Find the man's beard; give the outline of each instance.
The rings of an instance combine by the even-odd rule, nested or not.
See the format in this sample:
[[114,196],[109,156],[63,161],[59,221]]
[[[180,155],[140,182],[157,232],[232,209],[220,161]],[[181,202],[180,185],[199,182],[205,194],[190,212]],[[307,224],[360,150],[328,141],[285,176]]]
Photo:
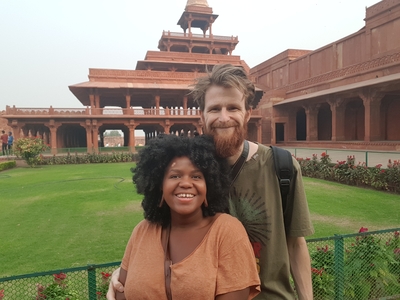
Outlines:
[[219,157],[226,158],[233,156],[237,153],[246,137],[247,131],[247,123],[244,123],[242,127],[237,122],[234,127],[234,132],[231,134],[224,135],[217,131],[217,127],[213,126],[208,130],[205,133],[213,136],[216,149],[216,152]]

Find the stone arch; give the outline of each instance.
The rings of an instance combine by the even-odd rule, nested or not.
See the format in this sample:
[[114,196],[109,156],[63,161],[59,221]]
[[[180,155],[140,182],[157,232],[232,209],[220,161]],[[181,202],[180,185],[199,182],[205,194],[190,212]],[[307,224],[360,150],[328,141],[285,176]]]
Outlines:
[[347,103],[345,110],[345,140],[364,140],[365,132],[365,111],[363,103],[361,99],[357,99],[351,100]]
[[[106,130],[118,130],[122,131],[122,138],[121,136],[122,143],[119,145],[125,147],[129,145],[129,129],[124,124],[112,123],[104,123],[98,128],[99,138],[99,147],[105,147],[104,136]],[[120,141],[117,141],[117,145],[118,143]]]
[[400,141],[400,120],[399,116],[400,108],[400,99],[395,97],[389,98],[385,97],[382,101],[382,107],[381,111],[382,113],[381,117],[382,123],[382,127],[381,125],[383,135],[381,135],[385,140],[392,141]]
[[172,125],[170,129],[170,133],[175,134],[182,134],[185,136],[193,136],[193,133],[196,129],[195,125],[191,123],[176,123]]
[[332,138],[332,113],[330,107],[328,103],[323,103],[320,108],[318,112],[318,127],[317,125],[318,131],[318,140],[331,140]]
[[57,130],[57,148],[70,148],[87,147],[87,140],[86,131],[81,125],[77,124],[62,124]]
[[307,136],[307,131],[306,116],[305,109],[301,107],[297,109],[296,116],[296,140],[300,141],[301,140],[306,140]]

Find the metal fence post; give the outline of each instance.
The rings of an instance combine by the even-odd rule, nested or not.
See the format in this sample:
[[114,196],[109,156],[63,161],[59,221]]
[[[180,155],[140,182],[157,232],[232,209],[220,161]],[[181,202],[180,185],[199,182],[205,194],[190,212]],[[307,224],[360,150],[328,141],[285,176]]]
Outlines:
[[334,263],[335,285],[335,300],[343,300],[344,298],[344,245],[344,241],[343,236],[335,234],[335,240],[334,259]]
[[96,290],[97,292],[96,283],[96,270],[95,266],[91,265],[92,266],[88,266],[88,284],[89,300],[95,300],[97,299]]
[[366,166],[369,167],[368,160],[368,154],[369,154],[367,150],[365,153],[365,158]]

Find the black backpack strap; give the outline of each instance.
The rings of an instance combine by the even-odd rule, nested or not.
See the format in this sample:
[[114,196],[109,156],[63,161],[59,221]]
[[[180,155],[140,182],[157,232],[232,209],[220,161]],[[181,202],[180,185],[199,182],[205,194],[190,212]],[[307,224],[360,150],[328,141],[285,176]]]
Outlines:
[[293,163],[291,153],[288,151],[279,147],[271,146],[274,161],[275,169],[279,181],[282,203],[282,208],[285,213],[286,207],[287,197],[289,193],[290,189],[290,183],[292,179],[293,175]]
[[232,186],[237,177],[241,170],[247,158],[249,151],[249,144],[247,140],[244,140],[244,143],[243,150],[240,157],[237,160],[233,166],[232,166],[230,174],[231,176],[231,186]]

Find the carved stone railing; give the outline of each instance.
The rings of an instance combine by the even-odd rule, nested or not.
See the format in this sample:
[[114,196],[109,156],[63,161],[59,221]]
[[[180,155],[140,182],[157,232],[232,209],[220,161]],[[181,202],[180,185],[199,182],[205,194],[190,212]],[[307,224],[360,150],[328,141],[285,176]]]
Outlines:
[[184,116],[199,116],[200,112],[199,109],[166,108],[157,109],[153,108],[88,108],[47,108],[22,108],[6,106],[5,116],[54,116],[58,117],[65,116],[83,116],[81,115],[90,116],[117,116],[121,117],[125,115],[131,115],[136,117],[161,116],[171,116],[175,117]]
[[216,40],[236,41],[237,42],[238,41],[238,37],[236,36],[223,36],[206,34],[205,36],[202,34],[184,33],[180,33],[167,31],[163,31],[163,37],[176,37],[189,38],[204,38]]
[[288,85],[284,87],[287,92],[292,92],[301,89],[305,87],[311,86],[325,82],[328,82],[337,79],[369,71],[373,69],[400,62],[400,51],[392,54],[387,55],[367,61],[336,70],[323,74],[298,82],[293,83]]

